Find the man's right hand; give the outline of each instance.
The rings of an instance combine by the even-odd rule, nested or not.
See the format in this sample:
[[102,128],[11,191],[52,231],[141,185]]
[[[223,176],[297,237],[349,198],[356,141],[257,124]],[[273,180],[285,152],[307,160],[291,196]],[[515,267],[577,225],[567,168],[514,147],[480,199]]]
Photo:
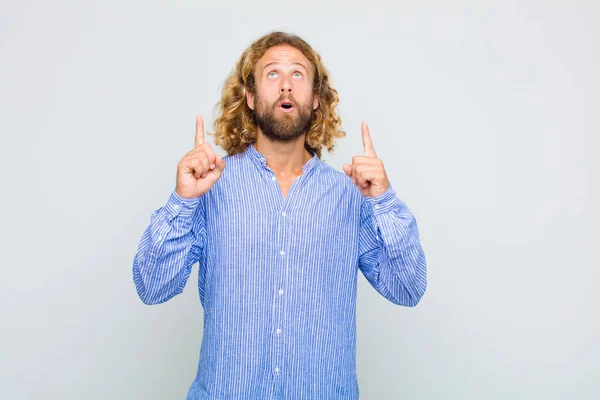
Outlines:
[[195,147],[182,158],[177,167],[176,192],[181,198],[197,198],[208,192],[210,189],[221,176],[226,165],[221,156],[216,155],[209,144],[204,141],[204,123],[201,116],[196,116],[196,126]]

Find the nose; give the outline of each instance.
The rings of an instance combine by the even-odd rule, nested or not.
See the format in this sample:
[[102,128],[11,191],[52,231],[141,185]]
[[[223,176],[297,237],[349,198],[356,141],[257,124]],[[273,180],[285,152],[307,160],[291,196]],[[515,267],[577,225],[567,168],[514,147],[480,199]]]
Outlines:
[[280,89],[281,94],[286,93],[291,93],[292,89],[291,84],[289,77],[284,77],[284,78],[282,81],[282,85]]

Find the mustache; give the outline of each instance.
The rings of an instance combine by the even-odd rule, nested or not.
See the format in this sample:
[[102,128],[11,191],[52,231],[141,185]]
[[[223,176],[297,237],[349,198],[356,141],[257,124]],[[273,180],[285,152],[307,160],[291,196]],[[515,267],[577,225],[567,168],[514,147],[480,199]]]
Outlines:
[[293,96],[294,95],[282,95],[272,104],[275,106],[281,102],[284,101],[289,101],[293,103],[294,104],[298,104]]

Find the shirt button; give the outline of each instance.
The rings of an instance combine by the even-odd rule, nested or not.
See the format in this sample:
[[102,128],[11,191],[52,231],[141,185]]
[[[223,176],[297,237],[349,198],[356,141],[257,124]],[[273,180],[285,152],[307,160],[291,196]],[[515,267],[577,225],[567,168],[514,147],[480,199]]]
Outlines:
[[285,217],[287,216],[286,212],[282,212],[282,216]]
[[379,208],[379,205],[374,205],[374,208],[377,209]]
[[276,181],[278,179],[274,176],[270,179],[272,179],[272,181]]
[[283,331],[282,330],[278,328],[276,331],[278,335],[279,334]]
[[277,374],[279,372],[279,368],[277,367],[276,366],[274,370]]
[[285,253],[282,249],[280,252],[281,257],[282,256],[286,255],[285,254]]
[[278,293],[281,295],[285,292],[281,289],[279,289]]

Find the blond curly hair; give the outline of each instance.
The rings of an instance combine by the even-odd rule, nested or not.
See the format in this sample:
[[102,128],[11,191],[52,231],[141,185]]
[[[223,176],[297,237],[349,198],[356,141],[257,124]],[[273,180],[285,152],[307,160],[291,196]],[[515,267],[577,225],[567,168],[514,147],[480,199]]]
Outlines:
[[314,51],[310,45],[298,36],[282,32],[276,31],[267,34],[257,40],[246,49],[237,62],[235,68],[227,78],[223,87],[220,102],[215,105],[218,116],[214,122],[215,133],[210,135],[215,136],[215,143],[221,147],[230,155],[244,152],[249,145],[256,142],[257,134],[257,124],[253,110],[247,106],[245,90],[255,93],[254,68],[257,62],[269,48],[279,45],[289,45],[299,50],[312,64],[315,70],[313,86],[313,95],[318,95],[319,99],[318,107],[314,112],[314,117],[305,140],[305,148],[315,153],[321,158],[322,148],[326,148],[330,153],[334,148],[336,139],[346,136],[341,127],[341,120],[336,109],[339,99],[337,91],[331,86],[329,73],[323,64],[320,55]]

